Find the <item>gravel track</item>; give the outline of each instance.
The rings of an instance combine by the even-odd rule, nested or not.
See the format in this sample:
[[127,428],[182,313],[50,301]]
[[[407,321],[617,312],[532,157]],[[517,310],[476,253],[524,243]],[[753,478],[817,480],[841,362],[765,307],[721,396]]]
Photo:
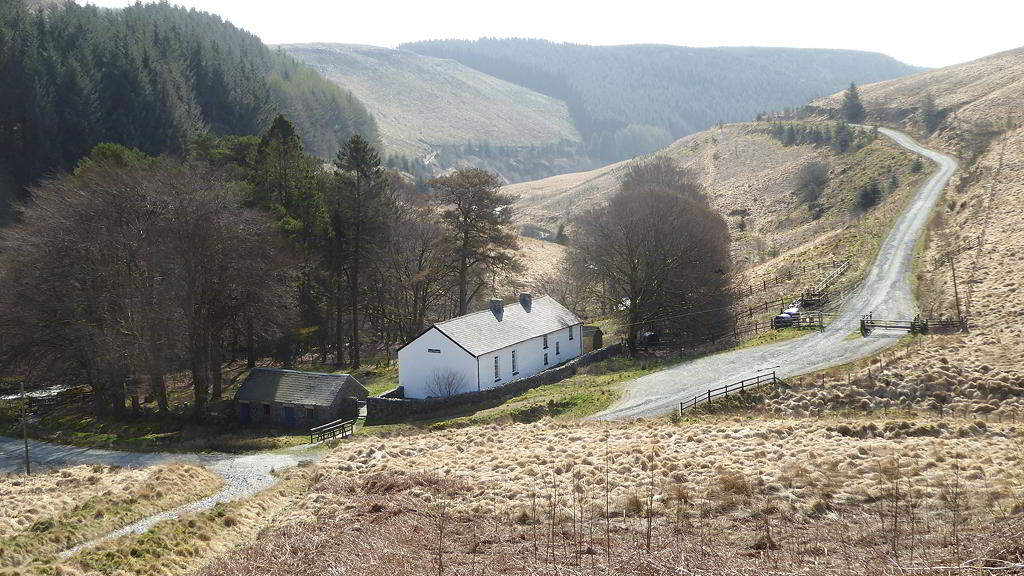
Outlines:
[[795,339],[698,358],[626,383],[624,395],[616,405],[593,417],[597,419],[625,419],[663,415],[677,408],[680,402],[711,389],[749,377],[765,369],[774,369],[779,378],[791,377],[847,363],[868,356],[893,345],[904,334],[875,331],[870,337],[847,339],[859,326],[860,317],[870,312],[880,319],[910,319],[918,312],[909,281],[914,250],[918,239],[927,225],[931,211],[957,167],[956,159],[922,146],[905,134],[887,128],[879,128],[880,132],[901,146],[935,162],[938,168],[918,190],[894,225],[859,288],[844,302],[838,314],[825,330]]
[[[220,491],[210,496],[140,520],[98,538],[63,551],[60,556],[67,557],[78,551],[124,535],[143,533],[159,522],[179,517],[183,514],[210,509],[217,504],[242,499],[272,486],[279,479],[272,473],[317,457],[302,448],[246,455],[210,454],[139,453],[75,447],[30,440],[29,449],[33,471],[49,470],[72,466],[97,464],[130,468],[140,468],[174,462],[187,462],[201,465],[223,478],[224,484]],[[17,473],[24,469],[24,442],[20,439],[0,437],[0,472]]]

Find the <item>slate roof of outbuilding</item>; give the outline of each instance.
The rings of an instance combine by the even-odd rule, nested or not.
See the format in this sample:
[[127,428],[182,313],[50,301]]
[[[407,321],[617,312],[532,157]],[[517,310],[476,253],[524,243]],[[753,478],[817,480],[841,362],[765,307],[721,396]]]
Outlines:
[[475,357],[533,338],[572,326],[581,324],[581,320],[558,302],[549,296],[533,298],[529,311],[525,310],[519,301],[505,305],[500,320],[488,309],[455,318],[433,325],[440,331]]
[[253,369],[235,395],[235,401],[264,402],[314,406],[330,406],[339,395],[365,398],[368,394],[368,390],[349,374],[331,374],[257,367]]

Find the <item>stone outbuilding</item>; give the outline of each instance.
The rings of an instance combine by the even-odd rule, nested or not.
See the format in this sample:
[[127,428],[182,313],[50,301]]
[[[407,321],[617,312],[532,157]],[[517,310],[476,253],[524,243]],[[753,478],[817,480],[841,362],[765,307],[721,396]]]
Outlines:
[[351,375],[309,372],[258,367],[253,369],[234,397],[239,423],[243,425],[273,425],[291,428],[309,428],[340,419],[352,419],[358,415],[358,402],[368,396],[368,390]]

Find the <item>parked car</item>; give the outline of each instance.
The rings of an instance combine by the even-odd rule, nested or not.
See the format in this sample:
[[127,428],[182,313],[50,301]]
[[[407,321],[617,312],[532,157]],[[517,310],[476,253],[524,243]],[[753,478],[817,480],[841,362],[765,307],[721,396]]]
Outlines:
[[793,317],[786,313],[782,313],[772,318],[772,328],[775,329],[790,327],[793,325]]

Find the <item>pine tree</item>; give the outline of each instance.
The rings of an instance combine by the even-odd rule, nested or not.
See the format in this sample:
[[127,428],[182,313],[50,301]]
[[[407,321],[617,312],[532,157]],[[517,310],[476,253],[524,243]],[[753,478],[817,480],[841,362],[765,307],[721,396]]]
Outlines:
[[334,233],[344,239],[345,246],[349,295],[349,319],[351,323],[350,362],[352,369],[358,368],[360,364],[360,328],[359,311],[363,295],[363,276],[372,261],[372,254],[382,245],[388,234],[388,222],[392,221],[395,201],[391,193],[387,175],[381,164],[379,154],[369,142],[356,133],[339,151],[335,164],[339,172],[334,207],[336,214],[335,223],[342,228]]
[[253,203],[257,206],[274,211],[283,222],[287,216],[294,214],[298,211],[298,204],[302,189],[310,187],[310,181],[312,166],[305,156],[301,142],[293,124],[282,115],[278,115],[262,138],[257,149],[256,162],[252,180],[253,188]]
[[931,134],[937,128],[938,118],[934,97],[929,93],[925,93],[921,98],[918,114],[918,120],[922,130],[927,134]]
[[856,84],[851,82],[850,86],[844,93],[843,102],[841,110],[843,118],[850,123],[858,124],[864,121],[866,114],[865,109],[860,99],[859,93]]
[[438,192],[438,199],[445,207],[441,216],[453,262],[458,291],[458,315],[467,314],[469,302],[486,283],[482,275],[489,271],[514,269],[519,265],[514,251],[518,249],[517,233],[512,226],[512,207],[517,197],[501,192],[501,181],[499,175],[480,169],[463,169],[430,181],[430,186]]

